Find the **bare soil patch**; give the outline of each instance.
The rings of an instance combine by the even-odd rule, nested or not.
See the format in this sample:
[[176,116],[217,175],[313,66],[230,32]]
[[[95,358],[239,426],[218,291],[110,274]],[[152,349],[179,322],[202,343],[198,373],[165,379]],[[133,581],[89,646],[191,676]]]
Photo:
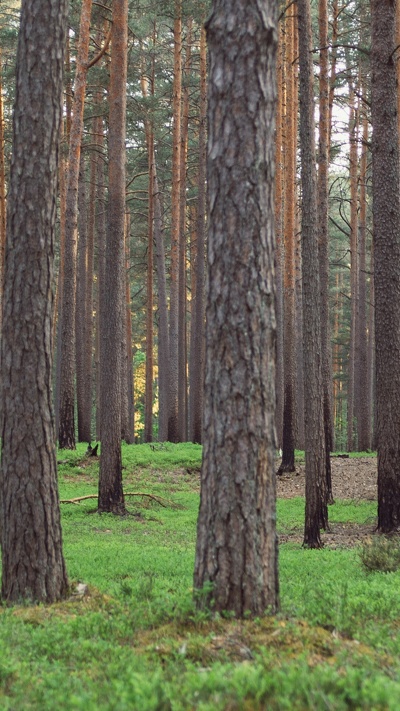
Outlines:
[[[377,500],[377,457],[353,458],[344,459],[332,457],[331,461],[332,467],[332,481],[333,495],[335,499],[344,499],[356,501],[366,500],[371,501]],[[360,544],[374,533],[376,522],[372,521],[364,524],[338,523],[331,524],[329,531],[322,533],[322,539],[325,546],[330,548],[351,547]],[[304,463],[297,467],[295,473],[282,475],[277,477],[277,498],[292,498],[305,495],[305,470]],[[302,532],[296,531],[292,533],[280,534],[280,542],[302,543]]]

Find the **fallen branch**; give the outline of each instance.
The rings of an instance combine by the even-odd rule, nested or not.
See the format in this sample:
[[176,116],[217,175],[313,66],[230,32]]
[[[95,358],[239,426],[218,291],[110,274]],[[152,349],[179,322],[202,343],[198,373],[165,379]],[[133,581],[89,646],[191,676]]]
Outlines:
[[[128,492],[124,493],[124,497],[132,496],[139,497],[145,497],[151,499],[155,501],[165,508],[171,508],[178,509],[182,508],[180,505],[157,496],[146,493],[136,492]],[[97,493],[92,495],[88,495],[77,497],[72,499],[60,500],[60,504],[78,504],[82,501],[92,499],[98,499]]]

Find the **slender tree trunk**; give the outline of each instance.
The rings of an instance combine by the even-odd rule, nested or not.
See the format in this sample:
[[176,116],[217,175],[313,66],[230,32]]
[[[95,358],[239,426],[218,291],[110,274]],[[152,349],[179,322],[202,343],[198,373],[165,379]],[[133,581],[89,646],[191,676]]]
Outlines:
[[100,339],[101,356],[100,360],[101,376],[101,448],[98,508],[100,512],[123,513],[125,509],[122,481],[121,433],[122,344],[124,339],[123,328],[124,321],[123,314],[124,283],[123,274],[125,206],[125,158],[127,53],[128,0],[114,0],[112,10],[113,21],[109,97],[109,133],[108,137],[109,155],[108,216],[105,269],[101,315],[102,319]]
[[92,0],[84,0],[81,11],[80,31],[76,64],[76,72],[74,90],[74,97],[69,149],[66,204],[66,224],[61,315],[61,336],[59,347],[61,352],[60,365],[60,388],[59,429],[58,436],[60,448],[75,449],[75,420],[74,416],[75,394],[75,351],[76,269],[77,223],[78,188],[80,156],[83,127],[83,118],[90,30],[90,23]]
[[134,398],[133,375],[132,333],[131,299],[130,286],[130,241],[131,219],[130,213],[128,211],[125,216],[125,251],[124,288],[125,299],[124,297],[125,328],[124,349],[122,354],[123,366],[123,389],[124,391],[122,401],[123,406],[122,417],[123,421],[122,432],[122,437],[127,444],[134,444]]
[[356,336],[358,328],[358,221],[357,186],[358,164],[358,150],[357,146],[358,138],[358,112],[355,105],[355,99],[353,91],[350,113],[349,133],[350,137],[350,195],[351,211],[350,222],[351,234],[350,241],[351,263],[351,314],[350,337],[350,350],[348,370],[347,422],[347,451],[354,451],[354,431],[353,422],[356,410],[355,398],[356,394],[355,383],[355,364],[358,363],[357,340]]
[[[91,438],[92,428],[93,372],[93,351],[94,317],[93,313],[94,305],[93,291],[94,285],[94,254],[96,219],[96,188],[97,156],[93,150],[90,160],[90,181],[89,202],[88,225],[87,254],[87,270],[85,314],[85,338],[84,361],[84,373],[86,388],[85,411],[85,420],[87,424],[87,435]],[[96,119],[93,123],[94,132],[96,135]]]
[[86,408],[87,388],[85,368],[86,328],[87,270],[87,207],[85,165],[83,153],[81,151],[78,191],[78,223],[76,296],[75,327],[76,341],[76,388],[78,431],[78,442],[91,442],[91,417]]
[[400,523],[400,477],[399,472],[400,452],[400,223],[399,136],[397,110],[397,95],[395,46],[395,18],[396,4],[394,0],[371,0],[372,38],[372,117],[373,219],[374,236],[376,333],[376,402],[378,462],[378,530],[385,533],[398,530]]
[[277,3],[233,0],[227,8],[225,0],[215,0],[207,29],[210,58],[209,81],[209,116],[208,179],[210,214],[209,224],[204,443],[194,583],[197,590],[211,583],[208,600],[217,611],[231,610],[236,616],[264,614],[267,609],[273,613],[278,607],[277,544],[275,526],[275,354],[276,342],[274,300],[274,206],[273,185],[275,152],[274,143],[276,88]]
[[181,124],[182,70],[182,31],[181,6],[182,0],[175,0],[174,41],[174,76],[173,99],[173,144],[172,167],[172,203],[171,226],[171,259],[170,272],[171,276],[170,301],[169,347],[170,351],[169,361],[168,440],[175,443],[179,440],[178,419],[178,377],[179,347],[179,240],[180,214],[180,176]]
[[278,470],[278,474],[295,471],[295,407],[296,403],[295,388],[296,371],[295,350],[295,201],[297,130],[297,119],[294,107],[295,101],[295,70],[294,66],[295,56],[295,34],[297,27],[295,16],[291,11],[286,18],[286,95],[285,138],[284,152],[285,163],[284,258],[283,294],[283,349],[284,391],[283,418],[282,461]]
[[156,169],[155,157],[153,153],[153,175],[154,197],[154,233],[156,252],[157,276],[158,308],[158,377],[159,411],[158,438],[161,442],[167,441],[168,437],[168,407],[169,389],[168,384],[169,362],[169,342],[168,319],[166,285],[165,251],[164,249],[163,226],[162,208],[161,197],[159,190]]
[[298,0],[300,79],[300,133],[302,200],[302,248],[303,270],[303,321],[305,384],[305,419],[306,503],[304,545],[313,548],[321,547],[320,528],[327,528],[328,520],[325,461],[325,441],[323,407],[323,391],[321,355],[321,333],[319,301],[320,297],[317,224],[317,198],[313,80],[311,19],[310,0]]
[[207,91],[207,78],[206,34],[204,28],[201,32],[200,43],[200,108],[199,143],[198,194],[196,232],[196,246],[195,279],[196,289],[192,325],[193,333],[191,354],[190,411],[190,440],[201,444],[202,440],[203,393],[205,332],[204,288],[205,243],[206,223],[206,157]]
[[179,277],[178,318],[179,324],[178,328],[179,334],[178,363],[178,430],[179,441],[187,441],[188,420],[187,383],[187,305],[186,292],[187,288],[186,257],[187,226],[186,221],[186,188],[187,184],[186,175],[189,119],[189,84],[191,67],[192,33],[193,20],[189,17],[187,24],[186,49],[184,67],[184,84],[182,92],[182,110],[181,133],[180,162],[180,198],[179,257]]
[[100,117],[96,119],[96,139],[99,149],[99,153],[97,157],[96,179],[97,183],[96,218],[97,246],[97,303],[96,326],[97,359],[96,370],[96,439],[101,440],[101,389],[100,385],[101,375],[101,370],[100,363],[101,359],[100,336],[103,321],[102,316],[105,306],[104,302],[105,298],[105,288],[104,288],[106,265],[106,221],[105,217],[106,213],[105,188],[106,183],[105,164],[102,153],[104,148],[103,119]]
[[149,177],[148,196],[149,200],[148,215],[148,243],[147,266],[147,292],[146,315],[146,374],[145,397],[145,417],[144,442],[153,442],[153,388],[154,366],[153,350],[154,346],[154,312],[153,285],[154,237],[154,173],[153,169],[154,147],[154,141],[153,128],[149,126],[148,137],[148,151]]
[[371,449],[371,410],[369,401],[370,391],[366,385],[369,381],[367,368],[368,354],[367,300],[366,249],[367,214],[366,185],[367,181],[368,125],[368,117],[364,113],[363,120],[363,140],[360,169],[360,203],[359,226],[359,336],[357,378],[358,406],[357,428],[358,434],[358,451],[366,451]]
[[331,335],[330,330],[329,303],[329,245],[328,222],[328,181],[329,159],[329,69],[328,46],[328,0],[319,0],[319,33],[320,55],[319,84],[319,151],[318,174],[318,225],[319,247],[319,262],[321,318],[322,364],[322,371],[324,395],[324,421],[326,460],[326,474],[328,503],[333,503],[330,453],[333,449],[332,391]]
[[283,193],[283,122],[284,108],[283,104],[284,82],[283,23],[280,23],[278,37],[277,91],[276,132],[276,139],[275,143],[276,151],[275,161],[276,165],[275,182],[275,227],[276,249],[275,265],[276,281],[276,304],[277,338],[276,383],[276,422],[278,445],[282,448],[284,374],[283,369],[284,346],[283,341]]
[[64,50],[67,25],[67,3],[63,0],[23,0],[17,57],[16,94],[14,113],[13,148],[8,206],[8,230],[5,265],[1,371],[3,417],[2,428],[1,495],[2,599],[9,602],[56,602],[67,595],[68,583],[63,555],[56,467],[56,458],[51,388],[54,244],[57,189],[57,170],[62,101]]

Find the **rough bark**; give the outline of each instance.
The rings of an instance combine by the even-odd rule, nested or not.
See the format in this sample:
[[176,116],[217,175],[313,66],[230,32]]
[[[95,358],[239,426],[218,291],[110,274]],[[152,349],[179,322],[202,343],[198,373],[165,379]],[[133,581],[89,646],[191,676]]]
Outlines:
[[274,142],[276,87],[277,3],[267,1],[215,0],[207,28],[210,61],[209,74],[209,132],[208,155],[209,220],[204,443],[194,583],[196,590],[210,584],[213,591],[205,590],[206,600],[217,610],[229,610],[241,618],[247,613],[257,615],[275,611],[278,605],[277,542],[275,527],[275,486],[274,463],[275,433],[275,357],[276,341],[274,303]]
[[0,329],[1,327],[2,301],[3,293],[3,284],[4,262],[5,251],[6,229],[6,189],[5,176],[4,137],[4,117],[2,89],[2,61],[1,48],[0,50]]
[[122,481],[121,432],[122,343],[124,338],[123,329],[125,321],[123,308],[124,296],[123,262],[124,257],[125,191],[125,158],[127,51],[128,6],[127,0],[114,0],[112,12],[113,22],[109,95],[109,130],[108,139],[109,151],[108,220],[106,242],[105,269],[101,315],[102,319],[100,336],[101,434],[101,447],[98,508],[100,512],[122,513],[125,509]]
[[38,602],[53,602],[65,597],[68,585],[63,555],[56,471],[56,458],[51,388],[54,242],[56,211],[58,150],[62,109],[63,65],[67,18],[67,2],[63,0],[23,0],[17,58],[16,94],[13,129],[13,150],[8,207],[8,231],[6,253],[1,369],[3,417],[2,432],[1,498],[2,598],[12,603],[27,600]]
[[398,530],[400,523],[400,477],[399,472],[400,452],[400,223],[399,137],[398,132],[396,68],[395,53],[395,17],[396,3],[392,0],[371,0],[372,40],[371,58],[372,64],[372,116],[373,222],[375,273],[376,389],[376,428],[378,459],[378,530],[385,533]]
[[323,408],[323,393],[321,351],[321,333],[319,299],[320,295],[318,253],[317,214],[317,198],[314,107],[311,21],[310,0],[298,0],[300,83],[300,129],[302,208],[302,251],[303,273],[303,315],[305,423],[306,507],[304,541],[304,546],[316,548],[321,546],[320,529],[327,527],[328,523],[325,465],[325,442]]

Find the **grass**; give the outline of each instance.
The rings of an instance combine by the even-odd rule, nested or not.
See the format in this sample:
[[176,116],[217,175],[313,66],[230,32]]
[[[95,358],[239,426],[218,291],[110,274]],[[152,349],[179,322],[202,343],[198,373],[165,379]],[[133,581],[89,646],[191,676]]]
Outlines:
[[[199,493],[197,470],[200,463],[200,447],[175,444],[155,452],[147,445],[123,448],[125,490],[150,493],[174,502],[179,508],[165,507],[154,501],[137,497],[128,500],[130,515],[122,519],[95,513],[95,501],[88,500],[79,505],[62,504],[64,547],[70,580],[88,583],[90,595],[47,607],[0,608],[0,708],[5,711],[27,710],[144,711],[230,711],[287,710],[398,709],[400,705],[400,573],[367,572],[363,567],[357,549],[305,550],[291,542],[280,547],[281,612],[277,617],[240,621],[209,618],[208,613],[195,611],[192,602],[192,577]],[[61,499],[96,493],[98,462],[84,459],[84,446],[75,453],[59,452]],[[332,521],[360,523],[369,522],[376,512],[374,502],[340,502],[328,510]],[[278,501],[278,527],[281,532],[303,530],[304,499]]]

